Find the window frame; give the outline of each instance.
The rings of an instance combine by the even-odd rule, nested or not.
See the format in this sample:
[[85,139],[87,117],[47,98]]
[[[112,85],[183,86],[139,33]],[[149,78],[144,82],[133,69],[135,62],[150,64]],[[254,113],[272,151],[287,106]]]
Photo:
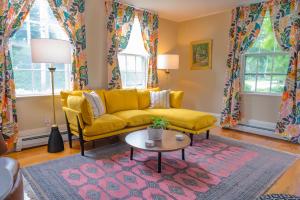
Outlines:
[[[51,83],[49,83],[50,87],[49,91],[47,91],[47,81],[50,81],[51,77],[49,72],[47,77],[48,67],[51,64],[45,63],[31,63],[31,68],[19,68],[15,65],[12,66],[15,77],[18,71],[31,71],[31,80],[30,84],[32,84],[32,89],[31,87],[30,93],[22,94],[18,94],[17,91],[18,90],[16,87],[16,97],[18,98],[31,97],[52,96],[51,87]],[[50,4],[45,0],[39,0],[39,12],[40,20],[38,21],[35,19],[31,19],[31,13],[32,9],[29,13],[23,24],[23,26],[26,24],[25,31],[26,29],[26,40],[22,41],[14,40],[11,38],[9,42],[10,53],[13,60],[13,47],[18,47],[23,48],[30,47],[30,41],[32,38],[32,24],[37,25],[41,28],[38,30],[41,38],[50,38],[51,36],[50,32],[52,26],[56,26],[57,24],[50,20],[52,18],[44,12],[46,7],[51,5],[45,6],[42,2]],[[72,65],[70,64],[63,64],[64,70],[60,69],[56,69],[55,72],[64,72],[65,81],[64,82],[64,89],[71,89]],[[34,73],[39,72],[41,75],[40,79],[41,85],[34,85]],[[38,87],[45,88],[44,92],[39,92],[33,90]],[[45,19],[45,15],[48,23],[46,27],[44,27],[45,23],[43,23],[43,19]],[[54,96],[59,95],[60,91],[55,90]],[[40,66],[40,69],[33,68],[36,64]],[[21,29],[24,27],[19,27]],[[69,38],[67,37],[62,39]],[[58,30],[59,32],[62,30]],[[59,28],[63,29],[62,27]],[[55,80],[55,73],[54,78]],[[48,8],[47,11],[48,14]]]
[[[133,88],[142,89],[147,89],[148,71],[149,64],[148,66],[149,60],[149,56],[145,56],[137,54],[127,53],[123,53],[122,52],[118,53],[118,56],[121,55],[125,57],[126,69],[126,73],[128,73],[127,70],[127,56],[134,56],[135,58],[135,71],[131,73],[137,73],[136,68],[136,61],[137,57],[141,57],[145,68],[145,74],[144,87],[140,87],[136,86],[130,87],[124,85],[123,82],[122,72],[121,67],[120,70],[122,84],[122,88],[127,89]],[[127,74],[126,76],[124,81],[126,84]],[[120,67],[120,63],[119,63],[119,67]],[[118,58],[119,60],[119,56]],[[119,61],[118,59],[118,63]]]
[[[272,79],[273,75],[282,75],[287,76],[287,73],[275,73],[273,72],[274,64],[274,59],[272,59],[271,73],[259,73],[258,70],[258,65],[256,68],[256,73],[246,73],[246,57],[248,56],[261,57],[265,57],[272,56],[270,57],[281,56],[285,56],[290,54],[287,52],[278,51],[274,51],[272,52],[247,52],[242,54],[241,57],[241,93],[245,95],[253,95],[272,96],[282,96],[282,93],[279,93],[271,92],[272,86]],[[259,75],[268,75],[271,77],[270,81],[270,85],[269,92],[257,92],[257,80]],[[255,92],[247,91],[244,90],[245,82],[245,76],[247,75],[254,75],[255,77]]]

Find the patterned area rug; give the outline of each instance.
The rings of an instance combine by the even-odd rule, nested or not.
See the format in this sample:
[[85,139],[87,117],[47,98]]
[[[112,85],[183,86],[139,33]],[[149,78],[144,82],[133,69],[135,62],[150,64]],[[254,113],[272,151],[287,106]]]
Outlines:
[[296,156],[220,137],[212,136],[209,140],[198,138],[193,147],[186,148],[186,161],[181,161],[181,151],[162,153],[162,174],[156,174],[157,154],[153,153],[135,150],[133,162],[129,160],[129,148],[126,144],[120,143],[110,145],[86,152],[86,158],[79,155],[72,156],[23,169],[23,174],[33,190],[38,199],[129,199],[171,199],[190,200],[194,199],[217,200],[254,200],[265,191],[297,158]]

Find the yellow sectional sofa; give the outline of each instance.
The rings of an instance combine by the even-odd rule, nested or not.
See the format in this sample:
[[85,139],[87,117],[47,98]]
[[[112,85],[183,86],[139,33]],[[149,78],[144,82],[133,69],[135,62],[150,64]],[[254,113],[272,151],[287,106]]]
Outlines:
[[[97,118],[94,118],[92,110],[86,98],[83,96],[83,92],[91,92],[91,90],[71,91],[61,91],[61,101],[65,114],[68,132],[69,144],[72,148],[72,135],[75,135],[79,137],[81,149],[81,155],[84,155],[84,142],[91,141],[124,133],[128,133],[137,130],[144,129],[151,123],[153,116],[159,116],[164,118],[170,122],[168,129],[172,129],[190,134],[192,143],[194,134],[200,134],[206,132],[207,140],[209,137],[209,131],[214,125],[216,121],[215,117],[207,113],[191,110],[181,108],[183,93],[182,91],[170,91],[170,108],[166,109],[160,109],[150,108],[150,90],[125,89],[117,90],[103,90],[94,90],[99,96],[105,105],[106,113]],[[160,90],[156,88],[151,90]]]

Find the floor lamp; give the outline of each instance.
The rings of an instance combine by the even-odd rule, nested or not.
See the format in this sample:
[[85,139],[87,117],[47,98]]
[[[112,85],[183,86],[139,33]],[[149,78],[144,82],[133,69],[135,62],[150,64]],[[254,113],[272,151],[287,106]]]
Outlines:
[[71,64],[71,46],[69,41],[50,39],[31,39],[31,45],[32,63],[42,63],[51,64],[49,68],[48,68],[51,74],[52,95],[53,117],[53,124],[51,128],[51,131],[48,142],[48,152],[53,153],[60,152],[64,150],[64,145],[62,137],[59,131],[58,126],[56,120],[55,106],[54,85],[54,73],[56,69],[55,64]]

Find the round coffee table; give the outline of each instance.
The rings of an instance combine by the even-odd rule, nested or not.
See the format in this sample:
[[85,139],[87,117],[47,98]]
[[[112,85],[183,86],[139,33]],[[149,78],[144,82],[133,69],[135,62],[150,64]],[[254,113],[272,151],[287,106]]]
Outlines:
[[[188,146],[189,146],[191,141],[189,137],[186,135],[176,131],[168,130],[164,130],[162,137],[162,140],[156,141],[153,142],[155,143],[154,147],[147,147],[145,143],[147,139],[148,141],[148,134],[147,130],[141,130],[130,133],[125,138],[126,143],[131,146],[131,150],[130,157],[131,161],[133,158],[133,152],[134,148],[140,149],[146,151],[158,152],[158,161],[157,172],[161,174],[161,156],[162,152],[167,152],[181,150],[182,152],[182,160],[185,160],[185,153],[184,149]],[[183,135],[183,140],[181,141],[176,140],[176,135]]]

